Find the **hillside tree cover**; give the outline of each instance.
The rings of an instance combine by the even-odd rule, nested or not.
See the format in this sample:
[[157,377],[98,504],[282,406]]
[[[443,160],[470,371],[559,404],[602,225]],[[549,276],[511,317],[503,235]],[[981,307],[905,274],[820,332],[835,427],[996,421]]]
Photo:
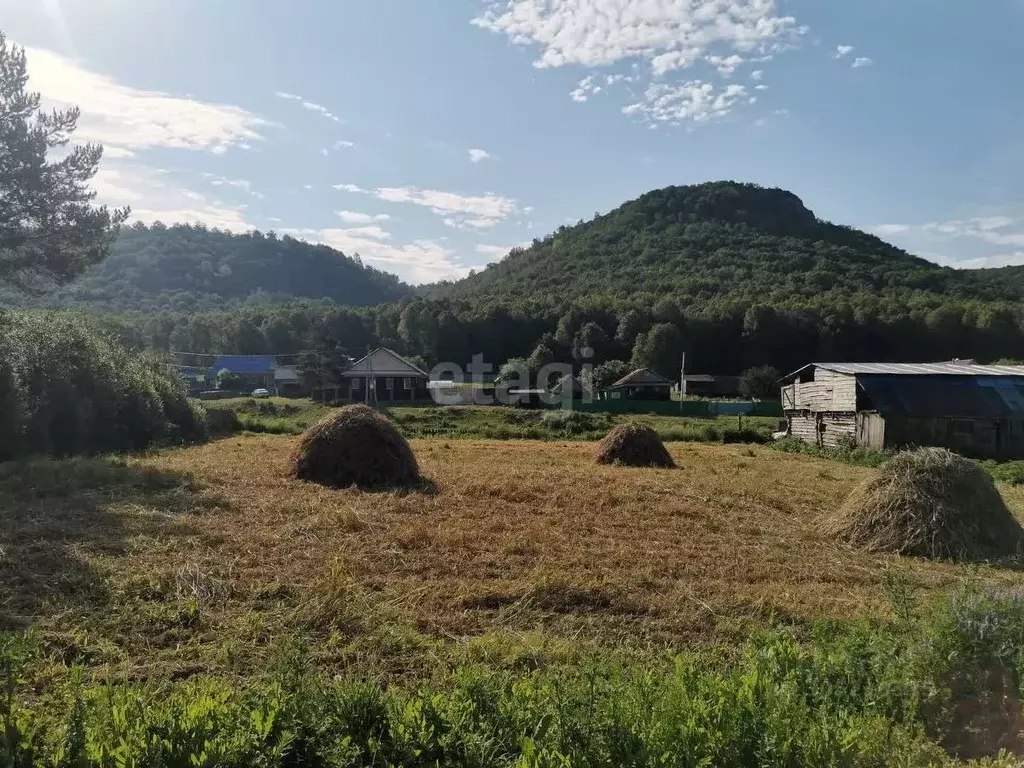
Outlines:
[[[100,320],[128,343],[149,349],[210,354],[277,353],[294,363],[299,353],[328,351],[357,358],[379,343],[432,365],[443,360],[466,366],[474,354],[482,354],[496,376],[503,362],[516,358],[596,365],[615,360],[648,365],[674,381],[684,350],[690,372],[732,374],[766,364],[786,373],[814,360],[937,361],[956,357],[988,360],[1024,357],[1024,273],[1019,270],[952,270],[918,259],[869,234],[819,220],[792,193],[727,182],[655,190],[589,222],[566,227],[461,282],[409,288],[387,274],[368,269],[336,251],[269,234],[236,235],[195,227],[131,227],[121,234],[115,256],[60,295],[63,305],[106,311]],[[179,364],[200,364],[205,358],[176,356]]]
[[0,286],[13,286],[20,291],[38,294],[58,283],[67,282],[103,259],[127,215],[127,210],[110,211],[104,206],[92,206],[95,194],[88,186],[102,156],[102,147],[93,143],[68,147],[80,114],[77,108],[41,111],[39,94],[27,90],[28,76],[24,49],[9,45],[0,31]]

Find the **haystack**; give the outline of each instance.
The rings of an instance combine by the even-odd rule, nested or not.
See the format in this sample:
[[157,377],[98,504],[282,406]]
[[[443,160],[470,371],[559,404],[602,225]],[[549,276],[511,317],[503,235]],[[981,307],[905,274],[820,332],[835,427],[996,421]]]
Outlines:
[[850,544],[871,551],[935,558],[978,560],[1016,555],[1024,537],[1024,531],[1006,506],[988,474],[976,463],[947,450],[938,448],[924,448],[900,453],[885,464],[877,474],[856,487],[835,516],[825,522],[825,531]]
[[418,465],[409,444],[394,425],[378,412],[362,404],[344,407],[308,429],[300,438],[291,456],[291,476],[337,488],[356,486],[363,488],[383,488],[410,485],[419,479]]
[[613,428],[598,444],[597,462],[601,464],[618,464],[630,466],[655,467],[671,468],[676,466],[655,431],[649,427],[637,425],[620,425]]

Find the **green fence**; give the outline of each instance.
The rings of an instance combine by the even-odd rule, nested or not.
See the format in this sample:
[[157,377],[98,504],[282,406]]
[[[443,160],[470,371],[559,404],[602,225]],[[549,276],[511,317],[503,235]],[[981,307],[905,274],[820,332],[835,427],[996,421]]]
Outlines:
[[696,400],[676,401],[646,401],[617,399],[619,400],[600,400],[589,403],[573,402],[573,409],[593,413],[651,413],[659,415],[712,418],[721,415],[743,415],[781,417],[783,413],[780,402],[727,402]]

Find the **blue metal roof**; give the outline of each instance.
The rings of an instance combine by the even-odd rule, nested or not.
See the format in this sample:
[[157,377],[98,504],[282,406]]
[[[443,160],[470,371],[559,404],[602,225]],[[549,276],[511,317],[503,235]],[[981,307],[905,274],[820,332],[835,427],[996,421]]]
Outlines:
[[259,374],[272,373],[275,368],[275,361],[273,356],[222,356],[215,361],[211,368],[214,374],[225,368],[233,374]]

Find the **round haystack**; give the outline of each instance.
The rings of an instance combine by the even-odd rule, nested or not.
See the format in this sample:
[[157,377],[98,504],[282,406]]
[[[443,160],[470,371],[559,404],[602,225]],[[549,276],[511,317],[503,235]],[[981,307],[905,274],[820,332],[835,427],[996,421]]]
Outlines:
[[411,485],[419,479],[419,469],[414,455],[407,441],[390,421],[373,409],[361,404],[342,408],[308,429],[300,438],[291,455],[291,473],[293,477],[337,488],[356,486],[363,488],[383,488]]
[[597,462],[601,464],[618,464],[630,466],[671,468],[677,466],[655,431],[649,427],[631,424],[615,426],[598,444]]
[[825,522],[825,531],[850,544],[871,551],[935,558],[979,560],[1016,555],[1024,537],[1024,531],[1006,506],[989,475],[975,462],[941,448],[923,448],[898,454],[884,465],[876,475],[866,480],[854,489],[836,515]]

